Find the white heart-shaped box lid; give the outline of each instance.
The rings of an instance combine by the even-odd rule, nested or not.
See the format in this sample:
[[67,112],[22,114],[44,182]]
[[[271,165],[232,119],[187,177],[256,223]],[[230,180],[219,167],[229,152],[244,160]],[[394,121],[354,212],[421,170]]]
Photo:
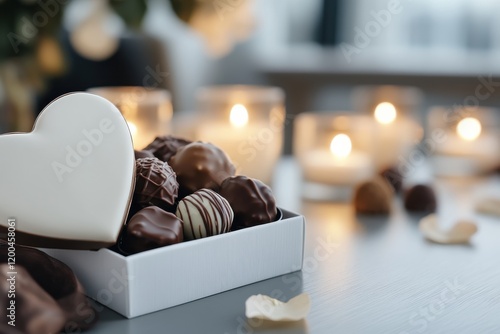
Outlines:
[[88,93],[71,93],[54,100],[40,114],[31,133],[14,133],[0,136],[0,224],[4,233],[15,225],[16,242],[34,246],[72,248],[97,248],[115,243],[127,215],[133,190],[135,173],[134,151],[131,137],[126,121],[116,107],[104,98]]

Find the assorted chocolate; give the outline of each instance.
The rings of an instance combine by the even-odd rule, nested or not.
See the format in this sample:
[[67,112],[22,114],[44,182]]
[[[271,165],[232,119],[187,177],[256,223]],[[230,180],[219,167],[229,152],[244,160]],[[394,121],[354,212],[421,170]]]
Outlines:
[[176,215],[182,220],[184,235],[187,240],[197,239],[229,232],[232,225],[234,215],[231,207],[227,200],[217,193],[209,189],[201,189],[187,196],[180,201],[177,208]]
[[437,207],[437,202],[436,195],[434,190],[431,186],[427,185],[420,184],[414,186],[410,188],[405,192],[404,201],[404,205],[406,209],[410,212],[423,213],[431,213],[436,211]]
[[389,183],[381,177],[378,177],[373,180],[367,181],[361,184],[356,188],[354,196],[354,207],[356,212],[360,214],[386,214],[390,213],[391,209],[393,191]]
[[134,203],[140,205],[138,207],[157,206],[166,210],[172,210],[175,206],[176,201],[178,194],[179,185],[177,182],[175,173],[167,163],[155,158],[143,158],[136,160],[136,182],[134,194]]
[[[16,245],[16,324],[20,325],[15,327],[25,333],[38,333],[42,332],[51,333],[70,331],[74,332],[84,330],[93,326],[97,319],[97,315],[90,302],[85,295],[82,286],[73,272],[67,265],[43,252],[33,248]],[[8,254],[8,243],[0,242],[0,262],[2,266],[1,275],[10,272],[9,268],[5,268]],[[0,284],[0,299],[3,306],[7,301],[7,291],[8,287],[4,284]],[[3,283],[7,281],[2,277]]]
[[120,249],[127,254],[132,254],[156,248],[183,242],[183,229],[181,220],[175,215],[171,213],[154,206],[150,206],[141,210],[132,217],[128,223],[119,244]]
[[234,212],[233,230],[239,229],[252,226],[264,224],[275,220],[277,215],[277,209],[275,200],[270,187],[258,180],[249,178],[245,176],[235,176],[227,178],[222,182],[219,193],[228,201]]
[[203,142],[192,142],[171,136],[156,137],[158,138],[141,151],[135,151],[136,161],[136,180],[135,189],[126,224],[123,229],[117,244],[111,248],[125,255],[129,255],[182,242],[216,235],[235,230],[273,222],[277,219],[277,211],[276,202],[270,188],[260,181],[243,176],[235,176],[235,167],[225,153],[215,145]]
[[198,142],[194,142],[179,149],[175,155],[169,161],[169,162],[176,174],[180,187],[179,192],[180,198],[182,198],[204,188],[218,191],[221,184],[225,179],[235,174],[235,167],[224,152],[216,146],[210,143]]

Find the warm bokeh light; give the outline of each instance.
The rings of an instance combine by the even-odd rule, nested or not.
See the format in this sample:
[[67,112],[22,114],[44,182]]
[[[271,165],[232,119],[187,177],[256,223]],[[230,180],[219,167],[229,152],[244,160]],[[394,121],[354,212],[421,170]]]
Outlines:
[[127,121],[127,124],[129,128],[129,130],[133,139],[135,139],[135,138],[137,134],[138,130],[137,126],[133,122],[129,121]]
[[350,138],[345,134],[337,134],[332,140],[330,145],[330,149],[333,155],[338,158],[344,158],[348,156],[351,152],[352,148],[352,144]]
[[478,138],[481,133],[482,129],[481,124],[478,119],[472,117],[468,117],[463,119],[458,123],[457,128],[457,132],[459,136],[463,139],[468,141],[472,141]]
[[379,104],[378,104],[375,110],[374,114],[377,121],[382,124],[389,124],[393,122],[396,118],[397,114],[396,109],[394,105],[388,102],[383,102]]
[[230,121],[233,126],[237,127],[241,127],[245,126],[248,122],[248,114],[247,110],[244,105],[240,104],[235,104],[232,108],[230,114]]

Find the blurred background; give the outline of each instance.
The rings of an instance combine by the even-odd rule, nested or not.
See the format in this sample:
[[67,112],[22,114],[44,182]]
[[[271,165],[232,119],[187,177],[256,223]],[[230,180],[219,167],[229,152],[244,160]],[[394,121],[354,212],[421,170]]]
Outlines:
[[494,15],[500,11],[500,2],[491,0],[396,1],[378,0],[186,0],[23,0],[15,1],[0,1],[0,132],[29,131],[35,117],[49,102],[64,93],[105,86],[141,86],[167,89],[171,94],[174,114],[188,115],[197,109],[196,93],[200,87],[224,84],[268,85],[281,87],[285,91],[287,112],[285,153],[291,153],[292,133],[291,119],[302,112],[313,110],[354,110],[352,91],[357,85],[410,85],[421,89],[425,96],[419,108],[419,117],[425,118],[428,108],[433,105],[462,105],[469,95],[475,96],[478,85],[485,84],[488,94],[487,98],[474,100],[475,105],[496,106],[500,101],[500,63],[500,22]]

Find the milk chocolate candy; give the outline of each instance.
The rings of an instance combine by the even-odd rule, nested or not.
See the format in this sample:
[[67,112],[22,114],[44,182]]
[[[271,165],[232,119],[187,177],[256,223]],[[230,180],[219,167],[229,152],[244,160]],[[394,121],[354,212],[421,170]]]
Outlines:
[[136,183],[133,200],[135,204],[140,207],[157,206],[167,211],[174,211],[176,201],[178,194],[179,185],[177,182],[175,173],[167,163],[155,158],[136,159]]
[[152,153],[156,157],[164,162],[168,162],[172,156],[176,154],[177,150],[191,143],[191,141],[168,135],[170,136],[164,136],[156,137],[154,141],[149,144],[143,151],[148,151]]
[[389,184],[382,177],[376,177],[375,179],[361,183],[355,190],[353,202],[356,212],[360,214],[387,214],[390,212],[392,203],[391,199],[393,194]]
[[[0,264],[0,316],[2,320],[0,328],[0,333],[25,333],[29,334],[58,333],[63,329],[66,321],[66,316],[55,300],[42,288],[38,284],[31,276],[26,269],[16,263],[15,270],[16,274],[8,274],[12,271],[8,264]],[[11,294],[15,291],[15,296]]]
[[153,158],[155,157],[153,153],[149,151],[145,150],[139,151],[135,150],[134,153],[135,159],[149,158]]
[[182,222],[173,214],[165,211],[157,207],[148,207],[141,210],[131,218],[129,222],[119,245],[125,254],[132,254],[156,248],[178,243],[183,241],[183,231]]
[[277,215],[277,211],[276,202],[271,189],[259,180],[249,178],[245,176],[234,176],[226,179],[222,182],[219,193],[228,201],[234,212],[234,218],[232,228],[233,230],[268,223],[274,221]]
[[180,148],[177,152],[169,161],[169,162],[176,174],[179,185],[179,197],[182,198],[200,189],[209,189],[217,191],[222,181],[228,177],[233,176],[235,172],[235,168],[227,156],[221,149],[210,143],[200,142],[195,142]]

